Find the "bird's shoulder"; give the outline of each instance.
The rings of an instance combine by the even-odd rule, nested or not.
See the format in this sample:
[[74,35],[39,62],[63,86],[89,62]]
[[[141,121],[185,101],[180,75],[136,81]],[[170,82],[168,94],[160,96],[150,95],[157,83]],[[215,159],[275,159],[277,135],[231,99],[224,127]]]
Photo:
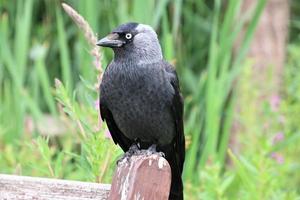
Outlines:
[[171,83],[173,84],[171,85],[175,85],[179,90],[179,83],[178,76],[176,70],[174,66],[168,62],[164,60],[162,61],[162,65],[161,65],[167,74],[169,78]]
[[145,68],[149,70],[153,70],[157,72],[162,72],[173,78],[175,78],[177,77],[177,73],[176,72],[175,67],[165,60],[159,60],[161,61],[150,63],[145,65]]
[[161,62],[164,69],[165,71],[166,69],[166,72],[174,74],[175,73],[176,73],[175,67],[167,61],[166,60],[162,60]]

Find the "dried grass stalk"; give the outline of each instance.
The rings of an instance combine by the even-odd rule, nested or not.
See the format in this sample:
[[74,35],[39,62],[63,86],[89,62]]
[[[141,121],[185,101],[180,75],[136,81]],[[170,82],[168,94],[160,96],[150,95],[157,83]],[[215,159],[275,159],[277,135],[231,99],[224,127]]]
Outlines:
[[[93,63],[98,72],[97,78],[96,89],[99,90],[100,84],[102,79],[103,69],[102,71],[101,61],[102,55],[100,52],[100,47],[96,46],[97,38],[87,21],[77,12],[70,6],[65,3],[62,3],[62,6],[65,11],[73,20],[77,25],[83,32],[86,39],[91,46],[92,48],[90,52],[90,53],[95,59]],[[99,127],[101,127],[102,121],[99,112],[98,113],[98,117]]]
[[101,58],[102,56],[100,52],[100,48],[96,45],[97,39],[97,38],[87,21],[77,12],[70,6],[65,3],[62,3],[62,6],[65,11],[73,20],[77,25],[83,32],[86,39],[91,46],[92,48],[90,52],[90,54],[95,58],[95,62],[94,60],[93,64],[99,72],[97,79],[98,77],[97,89],[99,86],[101,81],[103,70],[102,72],[101,62]]

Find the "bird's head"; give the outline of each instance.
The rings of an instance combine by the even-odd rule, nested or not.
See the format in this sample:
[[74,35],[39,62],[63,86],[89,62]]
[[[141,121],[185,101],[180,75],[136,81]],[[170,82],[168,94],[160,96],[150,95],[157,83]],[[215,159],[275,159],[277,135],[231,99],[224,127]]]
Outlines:
[[162,54],[160,45],[158,40],[157,35],[153,28],[148,25],[130,22],[130,23],[123,24],[114,29],[111,33],[97,42],[98,46],[108,47],[112,48],[115,54],[115,60],[120,60],[127,59],[131,60],[138,59],[139,62],[143,62],[145,63],[150,62],[154,62],[162,59]]

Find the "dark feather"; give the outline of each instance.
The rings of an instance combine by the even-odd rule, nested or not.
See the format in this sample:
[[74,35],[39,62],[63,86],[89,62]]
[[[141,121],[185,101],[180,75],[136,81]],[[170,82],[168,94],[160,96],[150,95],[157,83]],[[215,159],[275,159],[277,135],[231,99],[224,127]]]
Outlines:
[[181,172],[182,172],[185,158],[185,139],[184,135],[183,116],[183,99],[180,91],[179,82],[177,74],[175,70],[170,64],[166,63],[166,71],[172,75],[171,80],[171,85],[173,86],[175,93],[173,97],[172,104],[172,114],[174,118],[176,129],[176,135],[174,141],[174,146],[179,160]]
[[124,152],[128,151],[128,150],[132,143],[132,141],[125,136],[119,129],[114,120],[113,116],[111,112],[105,105],[103,101],[102,102],[100,97],[100,112],[102,120],[106,122],[111,135],[114,142],[120,146]]
[[165,149],[166,153],[166,157],[172,169],[172,179],[171,190],[169,199],[175,200],[179,200],[183,199],[183,185],[181,175],[182,174],[185,157],[185,142],[183,122],[183,100],[182,96],[180,92],[179,81],[175,70],[169,63],[165,62],[165,69],[171,76],[171,84],[175,92],[172,101],[171,110],[175,125],[176,133],[173,143],[169,150]]
[[112,31],[114,33],[125,33],[134,31],[135,29],[138,25],[138,23],[134,22],[128,22],[130,23],[123,24],[119,26]]

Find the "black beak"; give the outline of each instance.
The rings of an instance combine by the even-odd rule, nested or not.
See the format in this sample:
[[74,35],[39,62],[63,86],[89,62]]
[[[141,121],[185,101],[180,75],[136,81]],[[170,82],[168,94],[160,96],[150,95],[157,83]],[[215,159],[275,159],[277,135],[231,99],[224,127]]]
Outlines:
[[116,33],[112,33],[107,36],[99,40],[96,44],[96,45],[106,47],[114,48],[123,46],[125,43],[126,42],[120,39],[118,34]]

